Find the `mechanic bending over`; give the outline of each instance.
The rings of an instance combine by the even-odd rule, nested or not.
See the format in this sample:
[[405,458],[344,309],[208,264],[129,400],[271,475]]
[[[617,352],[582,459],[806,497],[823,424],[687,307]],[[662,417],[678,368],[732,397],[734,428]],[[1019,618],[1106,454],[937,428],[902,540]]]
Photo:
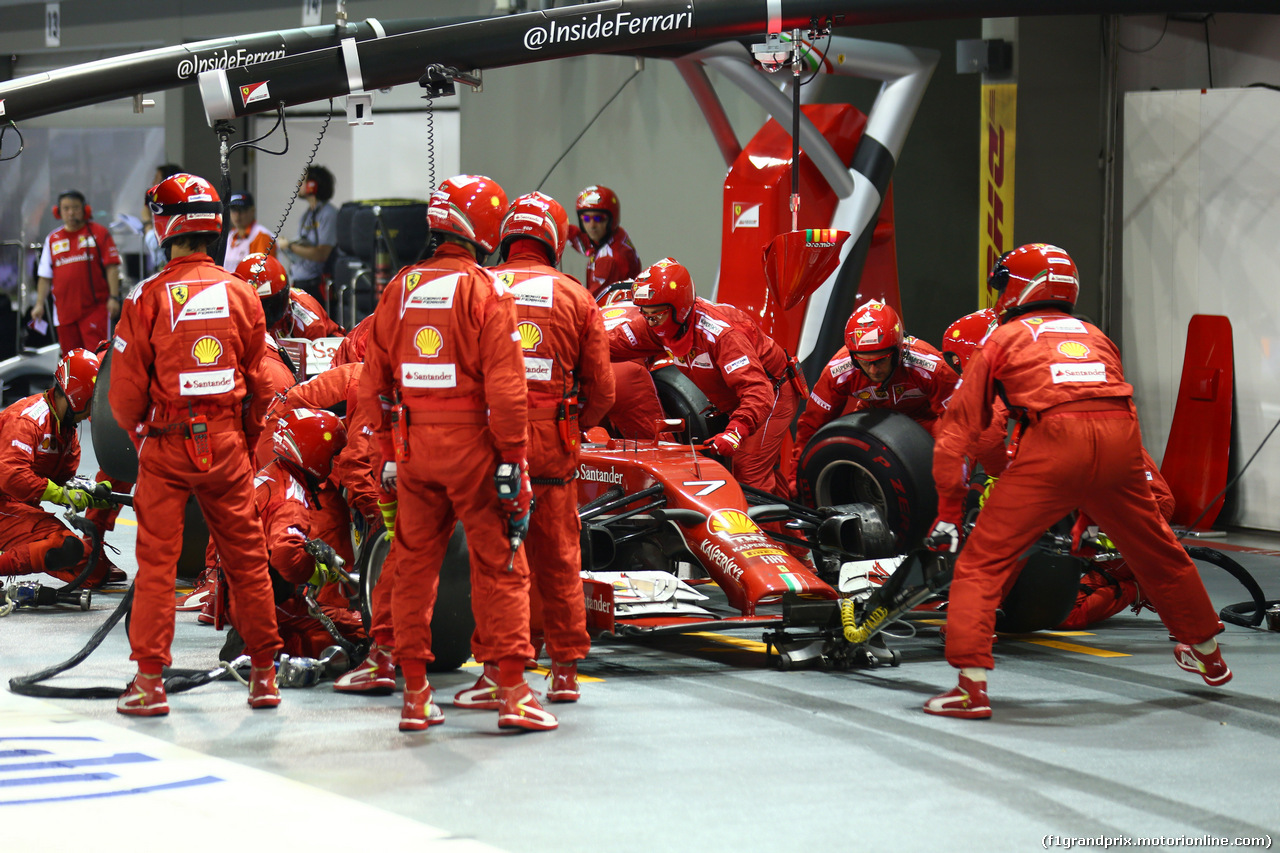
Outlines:
[[1160,514],[1149,482],[1130,385],[1124,381],[1118,349],[1099,329],[1070,315],[1080,290],[1077,268],[1067,252],[1046,244],[1027,244],[999,258],[988,283],[999,295],[995,308],[1001,324],[974,355],[937,431],[934,464],[940,511],[929,540],[935,549],[956,552],[963,536],[962,506],[968,486],[968,463],[990,423],[997,395],[1020,422],[1009,442],[1010,463],[990,494],[954,570],[948,605],[947,660],[960,671],[958,686],[925,702],[926,713],[965,718],[991,717],[986,672],[995,666],[991,651],[996,608],[1016,578],[1021,556],[1054,522],[1081,508],[1111,533],[1157,613],[1179,642],[1174,651],[1176,664],[1216,687],[1232,678],[1214,638],[1222,628],[1195,567]]
[[[1075,630],[1098,623],[1131,605],[1150,606],[1142,599],[1134,574],[1123,558],[1102,563],[1092,562],[1080,581],[1075,604],[1065,620],[1057,628]],[[993,309],[983,309],[960,318],[951,324],[944,333],[942,347],[944,359],[960,374],[988,334],[1000,324]],[[1009,410],[997,396],[991,423],[978,442],[973,456],[982,469],[984,492],[991,489],[1009,461],[1005,447]],[[1144,448],[1144,464],[1149,482],[1161,516],[1168,522],[1173,516],[1175,501],[1171,490]],[[1073,552],[1079,554],[1091,550],[1095,553],[1102,548],[1110,549],[1086,514],[1079,513],[1072,531]]]
[[264,374],[266,329],[260,302],[251,285],[214,264],[205,249],[221,236],[222,206],[215,188],[202,178],[181,172],[152,187],[147,196],[160,245],[169,250],[170,260],[162,271],[138,285],[126,301],[115,338],[110,403],[116,422],[129,433],[139,451],[134,507],[138,522],[137,545],[138,564],[129,637],[139,671],[116,705],[119,712],[144,717],[169,713],[161,674],[171,660],[176,569],[182,543],[184,507],[194,492],[224,563],[232,601],[252,663],[248,703],[255,709],[275,707],[280,703],[273,660],[279,646],[263,528],[254,508],[250,450],[261,432],[270,394]]
[[[380,478],[385,489],[398,493],[395,545],[415,558],[398,560],[392,603],[397,658],[406,682],[399,728],[418,732],[443,721],[425,673],[432,658],[430,623],[442,563],[457,518],[465,529],[470,552],[472,600],[477,629],[473,643],[478,659],[498,663],[499,728],[551,729],[557,720],[541,707],[523,677],[524,662],[534,654],[529,635],[529,573],[522,554],[511,553],[507,525],[526,524],[532,492],[526,460],[527,405],[523,358],[512,295],[476,259],[494,251],[508,199],[500,186],[488,177],[464,175],[446,179],[431,197],[427,216],[440,241],[431,258],[400,271],[384,290],[367,343],[362,404],[380,408],[382,417],[375,432],[384,460]],[[512,491],[496,477],[508,464],[517,474]]]
[[[0,549],[0,577],[38,573],[48,574],[67,583],[73,580],[86,565],[88,554],[85,541],[39,504],[46,500],[83,510],[110,505],[82,489],[65,489],[64,484],[75,475],[81,456],[76,424],[90,417],[93,391],[99,366],[98,356],[84,349],[73,349],[63,357],[55,369],[53,388],[17,401],[0,413]],[[100,562],[85,583],[95,587],[107,581],[108,566]]]
[[268,331],[276,337],[304,338],[311,340],[344,335],[344,330],[330,318],[319,302],[307,292],[291,287],[284,265],[271,256],[256,252],[243,259],[235,270],[237,275],[255,285],[263,305]]
[[[580,529],[575,483],[582,429],[597,424],[614,402],[614,380],[603,322],[593,300],[575,279],[556,270],[564,251],[567,216],[562,206],[551,197],[536,192],[516,198],[501,223],[499,253],[504,263],[492,269],[501,284],[509,288],[515,299],[528,393],[528,455],[535,505],[524,547],[532,575],[531,617],[540,626],[551,661],[551,687],[546,697],[552,702],[577,702],[579,694],[576,666],[590,650],[581,577]],[[455,707],[498,709],[496,665],[477,657],[485,666],[476,684],[454,696]]]
[[[351,609],[332,569],[336,556],[353,565],[348,518],[336,527],[324,507],[344,504],[338,486],[330,477],[335,456],[346,446],[348,436],[340,419],[330,411],[297,407],[282,416],[273,431],[274,459],[260,470],[255,478],[255,504],[264,526],[275,595],[277,624],[283,645],[281,651],[292,656],[319,658],[323,649],[334,644],[334,639],[319,619],[311,615],[299,590],[304,584],[312,589],[319,609],[347,640],[356,641],[365,638],[360,613]],[[318,559],[305,547],[316,539],[329,559]],[[238,624],[234,605],[229,616],[232,626]]]
[[716,407],[731,416],[726,429],[708,441],[716,453],[733,461],[733,472],[740,483],[776,494],[788,494],[789,473],[781,470],[781,452],[799,401],[807,391],[795,361],[744,312],[734,306],[717,304],[696,296],[694,284],[686,267],[667,257],[646,269],[636,280],[634,302],[642,317],[610,330],[611,357],[616,361],[647,357],[665,357],[668,353]]

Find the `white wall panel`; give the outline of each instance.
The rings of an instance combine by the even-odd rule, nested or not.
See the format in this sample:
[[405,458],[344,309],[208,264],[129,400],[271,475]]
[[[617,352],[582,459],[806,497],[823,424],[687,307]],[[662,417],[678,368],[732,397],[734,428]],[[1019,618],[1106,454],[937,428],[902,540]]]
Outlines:
[[[1128,93],[1125,100],[1123,263],[1126,375],[1134,385],[1148,449],[1160,460],[1168,435],[1181,373],[1187,324],[1193,313],[1229,316],[1234,333],[1236,418],[1241,452],[1247,459],[1280,415],[1280,348],[1277,334],[1276,273],[1280,268],[1280,105],[1275,92],[1261,89],[1222,89],[1209,91]],[[1280,531],[1280,444],[1280,439],[1264,449],[1240,483],[1237,524]]]

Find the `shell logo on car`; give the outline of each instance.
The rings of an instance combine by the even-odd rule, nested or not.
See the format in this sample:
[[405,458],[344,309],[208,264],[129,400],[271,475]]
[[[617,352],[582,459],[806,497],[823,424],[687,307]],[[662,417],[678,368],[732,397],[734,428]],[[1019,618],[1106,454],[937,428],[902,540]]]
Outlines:
[[442,346],[442,339],[438,330],[431,326],[425,326],[415,334],[414,343],[420,354],[426,357],[435,357],[439,353]]
[[207,335],[198,339],[193,346],[192,353],[198,364],[205,366],[216,364],[223,352],[222,344],[215,338]]
[[712,534],[722,533],[732,537],[741,535],[758,534],[760,530],[753,520],[746,513],[736,510],[719,510],[711,513],[708,523],[708,529]]
[[536,349],[543,339],[543,333],[536,323],[525,321],[518,324],[517,330],[522,348],[527,351]]
[[1091,351],[1088,346],[1080,342],[1071,340],[1060,343],[1057,347],[1058,352],[1067,357],[1075,359],[1083,359],[1089,357]]

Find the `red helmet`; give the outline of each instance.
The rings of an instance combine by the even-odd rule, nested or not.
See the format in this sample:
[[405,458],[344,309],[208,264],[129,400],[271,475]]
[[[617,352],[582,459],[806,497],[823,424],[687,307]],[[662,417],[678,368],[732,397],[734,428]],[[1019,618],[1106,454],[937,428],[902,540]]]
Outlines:
[[963,316],[948,326],[944,333],[942,347],[944,359],[958,374],[962,374],[970,359],[992,329],[998,325],[998,317],[993,309],[987,308]]
[[459,175],[445,180],[431,196],[427,221],[432,230],[453,234],[475,244],[487,254],[492,253],[498,244],[499,228],[508,206],[507,196],[501,187],[491,178],[475,175]]
[[531,238],[543,243],[554,255],[551,265],[559,265],[565,247],[568,228],[567,213],[558,201],[540,192],[533,192],[519,197],[513,201],[501,223],[500,230],[500,255],[506,260],[510,242],[520,238]]
[[318,481],[322,481],[330,475],[333,457],[345,447],[347,439],[345,427],[336,415],[326,410],[300,407],[290,411],[280,418],[273,439],[273,449],[275,456],[302,469]]
[[844,338],[847,347],[853,358],[866,360],[864,356],[878,353],[877,360],[888,350],[898,351],[904,339],[901,322],[895,310],[883,302],[871,300],[856,308],[846,325]]
[[197,176],[186,173],[177,173],[155,185],[146,193],[146,201],[153,218],[153,224],[161,247],[165,247],[178,235],[202,233],[217,236],[221,235],[223,206],[215,188],[207,181]]
[[238,264],[234,273],[254,287],[262,303],[267,327],[271,328],[278,324],[283,317],[289,301],[289,280],[283,264],[274,257],[263,253],[252,253]]
[[671,309],[670,316],[652,329],[675,355],[680,356],[687,354],[693,342],[692,325],[689,321],[696,301],[696,292],[690,273],[683,265],[671,258],[664,258],[640,273],[635,280],[632,301],[638,308],[655,308],[665,306]]
[[1072,311],[1079,294],[1079,275],[1075,263],[1065,251],[1055,246],[1042,243],[1026,244],[1005,254],[996,262],[987,285],[999,294],[994,309],[1002,322],[1033,309],[1053,306]]
[[582,213],[586,211],[602,211],[608,214],[610,218],[610,230],[618,226],[620,218],[620,203],[616,193],[609,188],[602,185],[593,185],[587,187],[580,192],[576,201],[576,210],[580,218]]
[[83,415],[89,410],[100,365],[99,356],[81,347],[68,352],[57,365],[54,375],[56,385],[67,399],[70,411],[74,415]]

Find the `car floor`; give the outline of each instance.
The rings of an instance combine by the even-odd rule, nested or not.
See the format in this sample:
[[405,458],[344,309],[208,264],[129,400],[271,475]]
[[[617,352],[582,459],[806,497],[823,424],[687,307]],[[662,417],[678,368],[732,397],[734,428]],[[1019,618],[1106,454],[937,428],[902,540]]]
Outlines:
[[[389,843],[421,850],[598,851],[1026,850],[1065,845],[1069,839],[1157,839],[1151,846],[1228,846],[1238,837],[1280,841],[1280,800],[1274,780],[1280,751],[1280,634],[1229,625],[1220,639],[1235,679],[1214,689],[1174,666],[1170,641],[1154,614],[1126,612],[1085,632],[1000,637],[990,683],[994,717],[985,721],[944,720],[921,713],[923,701],[955,683],[933,623],[918,623],[916,637],[888,640],[902,664],[855,671],[782,671],[768,664],[759,630],[598,643],[582,666],[582,701],[555,707],[561,728],[549,733],[499,733],[495,712],[453,710],[447,700],[478,675],[475,666],[431,678],[448,720],[422,734],[398,732],[399,695],[374,698],[336,694],[327,684],[288,691],[276,711],[250,711],[242,685],[223,681],[170,697],[171,715],[150,720],[122,717],[107,700],[34,699],[0,691],[0,816],[5,851],[154,849],[157,837],[187,850],[390,849]],[[77,651],[123,597],[121,591],[95,595],[88,613],[72,608],[20,610],[0,620],[0,675],[4,680],[49,666]],[[123,627],[118,626],[83,664],[52,682],[62,686],[125,685],[133,671]],[[1280,597],[1280,536],[1236,531],[1201,545],[1251,548],[1230,554],[1253,573],[1269,597]],[[174,647],[175,667],[211,668],[224,636],[179,612]],[[1248,598],[1241,585],[1218,567],[1200,565],[1216,608]],[[134,515],[127,509],[108,541],[120,548],[116,563],[133,575]],[[530,672],[535,689],[546,690],[545,673]],[[81,470],[94,470],[90,447]]]

